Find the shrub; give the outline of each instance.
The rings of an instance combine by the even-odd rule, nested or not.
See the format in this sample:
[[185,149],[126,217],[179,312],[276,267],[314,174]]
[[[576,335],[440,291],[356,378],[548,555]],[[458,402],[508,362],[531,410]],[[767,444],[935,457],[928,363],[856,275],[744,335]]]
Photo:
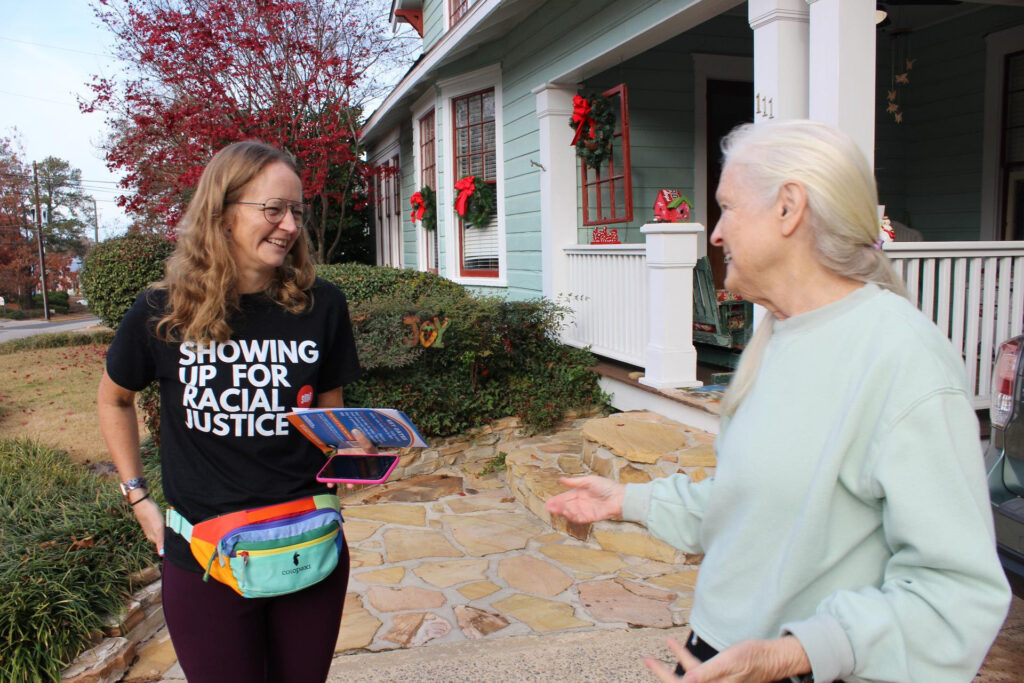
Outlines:
[[[105,480],[69,460],[68,455],[24,440],[0,440],[0,634],[0,681],[59,680],[62,668],[90,644],[91,632],[101,627],[104,616],[119,613],[130,590],[129,575],[154,561],[155,555],[130,510],[125,506],[113,480]],[[145,450],[144,467],[157,501],[164,503],[159,487],[158,459],[150,444]]]
[[[50,309],[58,313],[66,314],[69,310],[69,304],[68,293],[61,291],[47,291],[47,303]],[[32,295],[32,304],[33,308],[43,309],[43,297],[41,293]]]
[[90,310],[100,317],[105,325],[116,329],[139,293],[151,284],[163,277],[165,261],[175,246],[163,236],[137,233],[129,233],[124,236],[107,240],[94,246],[86,256],[80,278],[85,297],[89,302]]
[[441,294],[446,293],[458,297],[468,297],[466,290],[457,284],[434,273],[388,267],[372,266],[356,263],[346,263],[316,266],[317,275],[333,283],[343,290],[350,302],[363,301],[382,295],[390,295],[400,299],[416,299],[426,294]]
[[[595,363],[590,353],[562,345],[554,335],[566,310],[547,301],[511,302],[496,297],[456,296],[426,294],[412,301],[383,296],[353,302],[351,307],[358,351],[366,374],[362,379],[345,389],[346,403],[355,406],[388,406],[404,410],[427,436],[448,436],[508,415],[518,415],[527,427],[537,431],[553,427],[566,409],[604,403],[606,398],[598,387],[597,376],[589,368]],[[438,338],[426,348],[422,342],[431,340],[434,329],[416,334],[410,318],[438,327]]]
[[[509,302],[501,298],[472,295],[461,286],[435,274],[358,264],[317,266],[317,275],[337,284],[348,297],[357,349],[364,377],[344,390],[347,406],[392,407],[405,411],[425,436],[449,436],[505,416],[518,415],[528,429],[550,429],[568,409],[599,405],[608,402],[591,368],[595,361],[589,352],[564,346],[555,335],[567,310],[548,301]],[[150,434],[159,434],[159,396],[155,388],[146,388],[138,398]]]

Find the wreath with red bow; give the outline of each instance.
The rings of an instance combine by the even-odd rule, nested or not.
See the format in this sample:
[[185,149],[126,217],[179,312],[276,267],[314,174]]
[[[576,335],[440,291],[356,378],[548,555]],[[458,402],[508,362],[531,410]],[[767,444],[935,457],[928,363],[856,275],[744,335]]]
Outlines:
[[576,147],[577,156],[592,168],[597,169],[611,158],[616,119],[615,108],[610,99],[601,95],[591,95],[589,100],[578,94],[573,97],[573,114],[568,125],[574,129],[575,133],[571,144]]
[[455,182],[454,189],[458,192],[455,202],[456,213],[461,217],[467,227],[486,228],[496,210],[496,192],[494,184],[488,183],[478,176],[466,176]]
[[424,229],[430,231],[435,231],[437,222],[436,211],[436,194],[429,185],[425,185],[417,192],[411,196],[410,201],[412,208],[410,219],[413,221],[419,221]]

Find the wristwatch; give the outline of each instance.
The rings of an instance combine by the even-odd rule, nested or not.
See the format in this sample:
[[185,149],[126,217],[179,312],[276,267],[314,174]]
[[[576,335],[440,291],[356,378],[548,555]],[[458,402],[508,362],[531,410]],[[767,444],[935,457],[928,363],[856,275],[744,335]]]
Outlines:
[[148,483],[144,477],[137,477],[120,483],[120,489],[125,499],[128,500],[128,493],[133,490],[141,488],[148,490]]

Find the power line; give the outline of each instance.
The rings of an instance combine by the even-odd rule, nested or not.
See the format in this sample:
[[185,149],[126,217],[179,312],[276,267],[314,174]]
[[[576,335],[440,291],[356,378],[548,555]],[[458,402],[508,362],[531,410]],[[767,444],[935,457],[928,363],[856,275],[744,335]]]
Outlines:
[[0,92],[7,95],[50,103],[66,106],[78,108],[78,104],[65,101],[61,101],[44,98],[12,92],[4,90],[0,90]]
[[47,48],[82,54],[104,57],[110,59],[116,59],[113,55],[80,50],[54,45],[16,39],[0,36],[0,40],[34,46]]

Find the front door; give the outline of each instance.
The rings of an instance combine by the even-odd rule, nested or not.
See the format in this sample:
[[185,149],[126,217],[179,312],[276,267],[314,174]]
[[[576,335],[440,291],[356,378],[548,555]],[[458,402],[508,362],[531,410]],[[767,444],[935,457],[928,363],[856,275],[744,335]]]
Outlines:
[[723,288],[725,275],[724,258],[722,248],[711,246],[710,237],[721,214],[715,199],[715,195],[721,171],[721,139],[737,125],[753,121],[753,83],[747,82],[708,79],[706,83],[707,103],[706,147],[708,156],[707,161],[707,197],[703,198],[707,209],[707,252],[713,275],[716,288]]

